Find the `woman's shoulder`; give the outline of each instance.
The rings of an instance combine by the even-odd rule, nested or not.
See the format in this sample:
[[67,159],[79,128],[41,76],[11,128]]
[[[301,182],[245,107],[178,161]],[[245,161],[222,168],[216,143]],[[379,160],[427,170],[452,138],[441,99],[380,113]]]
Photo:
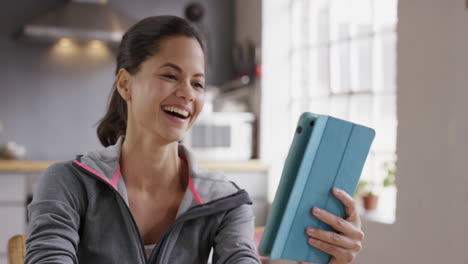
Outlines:
[[63,161],[57,162],[48,167],[39,177],[37,189],[51,191],[61,189],[76,189],[83,185],[82,181],[73,165],[73,160],[69,160],[67,161]]
[[71,175],[75,174],[74,173],[72,166],[73,160],[68,160],[66,161],[62,161],[54,163],[47,168],[43,173],[41,177],[41,179],[52,179],[56,180],[61,179],[68,179]]
[[237,193],[240,189],[237,184],[227,178],[224,172],[216,170],[211,170],[204,168],[199,167],[196,171],[198,172],[192,175],[192,180],[198,191],[201,195],[206,197],[210,197],[210,200],[225,197]]
[[37,185],[34,190],[33,201],[30,206],[31,209],[36,208],[43,208],[42,209],[51,207],[55,208],[62,207],[72,208],[80,212],[84,212],[87,191],[83,179],[85,177],[79,177],[78,174],[72,165],[74,161],[70,160],[55,163],[48,167],[40,177],[39,177]]
[[211,181],[226,182],[228,182],[227,178],[224,171],[220,170],[213,170],[202,167],[198,165],[196,165],[196,166],[192,171],[192,177],[199,178]]

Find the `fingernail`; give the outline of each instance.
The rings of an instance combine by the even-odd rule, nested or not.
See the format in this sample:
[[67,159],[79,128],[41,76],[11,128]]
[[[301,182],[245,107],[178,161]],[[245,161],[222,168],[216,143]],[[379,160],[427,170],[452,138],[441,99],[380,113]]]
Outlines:
[[308,233],[313,234],[317,233],[316,232],[316,229],[311,227],[310,227],[307,229]]
[[342,192],[342,190],[336,187],[333,188],[336,194],[341,194]]
[[318,241],[316,239],[310,238],[308,239],[310,240],[308,240],[310,244],[314,244]]
[[314,214],[319,215],[321,213],[321,209],[317,208],[319,207],[314,207]]

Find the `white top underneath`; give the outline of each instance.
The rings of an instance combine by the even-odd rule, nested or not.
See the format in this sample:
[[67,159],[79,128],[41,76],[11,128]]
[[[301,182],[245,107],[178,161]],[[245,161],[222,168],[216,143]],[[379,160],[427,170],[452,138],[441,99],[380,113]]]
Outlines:
[[150,245],[144,245],[145,249],[145,252],[148,259],[149,259],[150,256],[153,249],[156,245],[157,244],[154,244]]

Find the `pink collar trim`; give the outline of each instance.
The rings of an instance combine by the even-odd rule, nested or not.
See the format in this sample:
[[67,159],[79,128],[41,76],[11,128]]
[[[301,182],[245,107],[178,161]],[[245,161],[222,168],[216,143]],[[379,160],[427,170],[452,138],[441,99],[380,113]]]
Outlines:
[[[116,190],[118,191],[117,188],[117,184],[121,174],[120,168],[120,164],[117,169],[117,170],[111,180],[108,179],[93,169],[86,165],[77,161],[77,160],[72,161],[79,166],[97,176],[109,184]],[[192,181],[192,177],[190,172],[190,168],[188,168],[188,186],[194,198],[199,205],[204,204],[204,203],[197,191]],[[180,158],[183,159],[188,164],[187,160],[184,158]]]
[[121,174],[120,169],[120,165],[118,168],[113,177],[110,181],[105,177],[93,169],[86,165],[77,161],[78,160],[74,160],[74,163],[86,170],[97,176],[106,182],[110,184],[113,188],[117,190],[117,183],[119,179]]
[[203,200],[202,200],[197,191],[192,181],[192,177],[190,172],[190,168],[189,168],[187,159],[185,158],[180,158],[183,160],[187,163],[188,171],[188,185],[191,191],[194,198],[199,205],[204,204]]

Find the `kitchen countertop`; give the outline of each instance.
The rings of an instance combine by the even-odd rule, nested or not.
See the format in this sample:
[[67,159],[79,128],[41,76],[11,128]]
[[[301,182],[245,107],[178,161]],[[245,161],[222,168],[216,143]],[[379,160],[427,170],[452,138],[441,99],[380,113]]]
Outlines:
[[[199,166],[212,170],[235,171],[268,171],[268,166],[259,160],[248,160],[250,161],[230,162],[232,161],[220,162],[199,162]],[[39,172],[43,171],[51,165],[58,161],[43,161],[21,160],[0,160],[0,173],[5,172]]]

